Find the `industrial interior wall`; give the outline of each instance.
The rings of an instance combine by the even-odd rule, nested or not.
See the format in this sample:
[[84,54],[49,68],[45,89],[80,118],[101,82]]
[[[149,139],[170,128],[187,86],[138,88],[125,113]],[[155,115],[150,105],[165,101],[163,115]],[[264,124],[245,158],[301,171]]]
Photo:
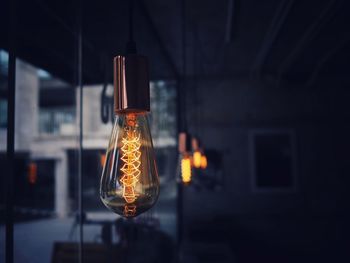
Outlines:
[[[199,131],[206,148],[218,150],[223,158],[223,189],[218,191],[197,190],[193,187],[185,188],[185,220],[187,235],[191,238],[192,228],[196,222],[215,220],[229,222],[225,224],[209,224],[219,232],[228,233],[226,227],[234,228],[234,233],[242,233],[256,239],[272,243],[279,246],[298,246],[301,250],[310,245],[319,248],[335,241],[345,240],[350,232],[337,231],[341,229],[349,229],[344,216],[349,209],[350,192],[345,187],[349,181],[350,168],[348,156],[344,155],[350,148],[350,130],[348,104],[350,93],[348,89],[339,88],[336,92],[323,88],[306,89],[301,87],[290,88],[262,86],[252,82],[240,80],[232,81],[205,81],[197,83],[199,88],[188,96],[188,121],[190,131]],[[252,190],[252,154],[250,144],[250,133],[257,129],[268,130],[289,129],[295,132],[296,166],[296,188],[294,192],[277,192],[269,191],[262,193]],[[320,238],[326,234],[327,238]]]

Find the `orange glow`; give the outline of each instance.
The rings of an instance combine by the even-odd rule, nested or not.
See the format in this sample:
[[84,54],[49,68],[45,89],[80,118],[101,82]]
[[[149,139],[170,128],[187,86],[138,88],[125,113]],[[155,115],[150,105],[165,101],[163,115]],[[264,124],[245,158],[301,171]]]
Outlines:
[[103,167],[105,164],[106,158],[106,154],[104,153],[100,155],[100,165]]
[[37,180],[37,164],[33,162],[31,162],[30,164],[29,162],[28,171],[28,182],[31,184],[35,184]]
[[188,184],[186,183],[190,183],[191,179],[191,162],[189,157],[186,156],[182,158],[181,163],[181,174],[183,183]]
[[207,165],[207,159],[205,155],[203,154],[201,157],[201,161],[200,166],[202,169],[206,169]]
[[[139,177],[141,173],[140,168],[141,163],[140,159],[141,155],[140,148],[141,144],[140,139],[140,135],[138,131],[134,114],[129,114],[127,117],[127,122],[129,126],[126,127],[125,132],[126,136],[122,140],[122,145],[121,149],[122,155],[121,159],[124,163],[121,169],[123,174],[120,180],[123,187],[123,197],[128,204],[135,202],[137,198],[137,194],[135,192],[135,187],[139,180]],[[126,211],[128,215],[132,214],[132,210],[136,212],[136,207],[127,205],[126,204],[124,214]]]
[[133,216],[135,216],[136,212],[136,205],[132,204],[128,205],[125,205],[124,208],[124,215],[128,217]]
[[196,150],[193,154],[193,166],[196,168],[200,168],[201,166],[201,158],[202,156],[200,151],[198,150]]

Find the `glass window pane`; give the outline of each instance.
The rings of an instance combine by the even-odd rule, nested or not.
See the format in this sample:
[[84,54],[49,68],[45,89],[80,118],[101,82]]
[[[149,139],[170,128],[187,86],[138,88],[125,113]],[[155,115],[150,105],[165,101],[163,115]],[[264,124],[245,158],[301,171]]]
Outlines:
[[77,206],[76,179],[78,174],[70,172],[69,165],[76,167],[78,163],[78,140],[75,95],[68,104],[61,98],[75,93],[76,89],[74,85],[57,77],[42,74],[40,69],[26,61],[17,58],[16,73],[16,112],[15,121],[16,125],[15,134],[16,159],[15,182],[15,230],[14,234],[15,242],[15,262],[50,262],[58,250],[57,244],[66,244],[77,243],[78,238],[75,217]]
[[[0,50],[0,167],[5,167],[6,163],[6,159],[7,137],[7,109],[8,105],[7,101],[8,83],[8,79],[7,75],[8,71],[8,53],[4,50]],[[5,205],[4,194],[1,194],[0,199],[0,262],[5,262]],[[1,182],[0,192],[5,194],[5,176],[1,176],[0,182]]]

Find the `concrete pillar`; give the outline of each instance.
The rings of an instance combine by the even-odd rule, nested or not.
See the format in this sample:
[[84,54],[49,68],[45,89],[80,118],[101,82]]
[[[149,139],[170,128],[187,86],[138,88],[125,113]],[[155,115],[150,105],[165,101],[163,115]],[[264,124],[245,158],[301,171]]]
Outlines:
[[68,216],[69,210],[68,181],[68,162],[67,153],[65,152],[63,153],[62,153],[60,158],[56,159],[55,164],[55,211],[58,217],[63,218]]

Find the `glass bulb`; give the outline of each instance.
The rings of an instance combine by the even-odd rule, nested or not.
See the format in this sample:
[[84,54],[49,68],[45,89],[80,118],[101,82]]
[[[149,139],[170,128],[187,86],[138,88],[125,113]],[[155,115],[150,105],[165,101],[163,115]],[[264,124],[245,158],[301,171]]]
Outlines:
[[159,179],[154,154],[152,140],[149,128],[147,117],[145,113],[124,113],[116,116],[106,155],[106,160],[103,169],[100,185],[100,196],[105,206],[114,212],[125,217],[134,217],[150,209],[156,203],[159,193]]
[[201,166],[201,156],[202,156],[200,151],[199,150],[195,150],[197,151],[194,151],[193,156],[193,166],[196,168],[200,168]]
[[181,164],[181,174],[182,180],[184,184],[189,184],[191,181],[192,174],[191,173],[191,161],[189,157],[190,156],[185,155],[182,157]]
[[201,158],[201,164],[200,165],[202,169],[206,169],[207,165],[207,159],[205,155],[202,155]]

